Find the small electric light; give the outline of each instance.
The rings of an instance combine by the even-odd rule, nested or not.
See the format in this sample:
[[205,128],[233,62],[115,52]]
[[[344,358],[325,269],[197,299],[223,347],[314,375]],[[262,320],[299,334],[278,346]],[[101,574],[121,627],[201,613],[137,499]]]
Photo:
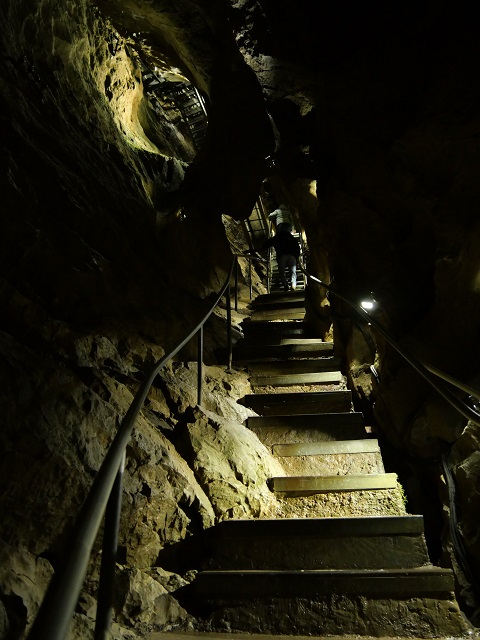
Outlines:
[[370,300],[365,300],[361,302],[360,305],[364,310],[372,310],[375,306],[375,305],[374,301]]

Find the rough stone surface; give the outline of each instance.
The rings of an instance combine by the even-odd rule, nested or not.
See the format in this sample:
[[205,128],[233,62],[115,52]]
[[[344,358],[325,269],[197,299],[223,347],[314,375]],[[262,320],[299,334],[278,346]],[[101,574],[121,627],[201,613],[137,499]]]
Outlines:
[[301,611],[300,623],[295,630],[301,635],[357,634],[357,636],[372,635],[379,637],[386,635],[395,637],[418,638],[445,637],[468,637],[470,630],[456,604],[451,599],[431,600],[427,598],[414,598],[398,601],[394,599],[371,599],[360,596],[353,598],[335,594],[328,598],[318,598],[314,600],[303,598],[287,601],[277,598],[258,600],[245,610],[236,603],[225,605],[214,614],[215,628],[232,631],[240,631],[253,630],[257,633],[284,634],[291,634],[291,619],[297,620]]
[[280,462],[287,475],[335,475],[379,473],[384,473],[384,468],[381,454],[377,453],[357,453],[355,454],[336,454],[305,456],[297,456],[279,457]]
[[402,515],[406,513],[404,497],[402,489],[399,485],[396,489],[365,491],[345,492],[334,494],[317,494],[312,496],[285,498],[279,497],[276,511],[273,515],[277,517],[349,517],[373,515]]
[[[165,582],[166,572],[162,575],[152,571],[150,575],[137,569],[130,569],[121,573],[119,577],[120,586],[118,598],[122,603],[117,621],[129,625],[134,618],[136,622],[136,631],[154,626],[164,628],[186,620],[189,616],[179,605],[162,583]],[[182,582],[175,580],[175,588],[182,586]]]
[[15,637],[20,634],[25,626],[31,624],[40,604],[49,581],[53,573],[52,567],[47,560],[32,554],[24,547],[17,548],[0,541],[0,627],[1,637]]
[[208,495],[219,521],[226,518],[257,517],[269,515],[274,508],[275,500],[267,486],[267,479],[278,474],[285,475],[282,467],[252,432],[243,426],[235,423],[222,421],[215,414],[203,412],[196,416],[195,422],[188,426],[188,440],[194,456],[193,466],[201,484]]

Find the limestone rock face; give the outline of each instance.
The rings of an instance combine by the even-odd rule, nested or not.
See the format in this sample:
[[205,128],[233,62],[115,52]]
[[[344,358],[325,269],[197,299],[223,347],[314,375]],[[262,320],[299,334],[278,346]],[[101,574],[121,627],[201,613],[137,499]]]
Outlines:
[[235,422],[222,419],[210,412],[197,410],[194,422],[188,425],[188,439],[193,455],[193,465],[199,481],[208,495],[218,519],[257,517],[268,516],[272,511],[275,500],[266,483],[267,478],[284,473],[282,467],[252,432]]
[[[155,565],[160,550],[166,545],[175,543],[203,527],[211,526],[214,521],[213,509],[207,497],[189,467],[166,438],[145,421],[140,419],[132,441],[131,453],[127,461],[127,469],[128,477],[125,482],[126,497],[122,522],[123,539],[127,564],[142,569]],[[191,512],[196,513],[196,520],[192,522]]]
[[[237,403],[237,399],[251,392],[250,383],[246,372],[236,371],[231,375],[227,372],[225,366],[204,366],[204,386],[202,396],[202,406],[205,410],[210,411],[221,417],[242,422],[249,416],[253,414],[251,410]],[[173,362],[171,366],[162,371],[161,376],[166,385],[166,395],[174,403],[179,414],[183,414],[188,407],[194,407],[197,403],[197,387],[198,367],[196,362]]]
[[53,573],[53,569],[48,561],[28,552],[25,547],[16,548],[2,541],[0,545],[0,591],[1,595],[0,620],[0,638],[17,637],[26,625],[31,623],[41,602],[48,583]]
[[[250,411],[236,402],[236,398],[251,392],[246,373],[228,372],[222,367],[205,367],[204,398],[206,409],[192,409],[196,403],[197,364],[173,363],[162,372],[157,387],[152,390],[143,413],[137,421],[127,453],[120,537],[121,578],[119,587],[118,623],[128,623],[131,613],[137,612],[136,623],[149,628],[160,628],[184,622],[186,614],[167,593],[163,574],[156,567],[162,551],[197,535],[223,517],[243,515],[254,517],[268,513],[274,501],[265,480],[279,469],[268,450],[241,424]],[[130,356],[121,366],[116,361],[118,353],[111,340],[92,337],[75,342],[78,370],[56,366],[51,358],[38,359],[31,351],[2,336],[2,351],[10,368],[4,379],[7,395],[4,415],[9,429],[2,432],[3,449],[8,455],[2,467],[2,485],[9,488],[2,505],[1,534],[21,562],[34,563],[36,556],[26,553],[21,545],[29,544],[33,553],[50,555],[54,566],[60,557],[61,549],[90,483],[90,478],[99,468],[119,420],[125,413],[132,398],[131,386],[105,374],[108,368],[125,382],[139,373]],[[23,626],[31,621],[52,570],[47,560],[38,559],[42,580],[38,579],[38,592],[25,601],[23,592],[11,578],[12,566],[4,567],[4,607],[15,594],[24,606]],[[83,598],[95,594],[98,568],[96,551]],[[42,488],[25,500],[26,488],[36,483]],[[185,569],[184,561],[172,562],[179,572]],[[77,616],[76,625],[89,625],[88,620]],[[43,381],[49,379],[49,393],[43,393]],[[15,624],[10,610],[5,626]],[[181,577],[177,578],[170,591],[181,585]],[[22,423],[17,421],[21,399]],[[128,567],[136,567],[134,574]]]
[[[132,569],[121,574],[119,578],[120,585],[119,590],[119,595],[123,596],[123,602],[120,608],[121,613],[118,619],[119,623],[129,624],[131,620],[135,619],[138,625],[137,629],[143,627],[148,628],[152,626],[163,628],[183,622],[188,618],[188,614],[184,611],[173,597],[169,595],[172,583],[168,573],[159,569],[152,571],[150,575],[137,569]],[[174,588],[178,588],[184,585],[185,581],[175,579]],[[168,586],[170,582],[170,589],[162,584],[164,583]]]
[[457,504],[465,505],[463,512],[456,512],[460,523],[458,530],[471,559],[470,570],[474,572],[478,569],[477,555],[479,547],[478,526],[475,514],[478,504],[479,492],[471,489],[477,486],[479,481],[480,465],[479,450],[480,440],[478,427],[469,422],[451,450],[448,460],[451,465],[457,492]]

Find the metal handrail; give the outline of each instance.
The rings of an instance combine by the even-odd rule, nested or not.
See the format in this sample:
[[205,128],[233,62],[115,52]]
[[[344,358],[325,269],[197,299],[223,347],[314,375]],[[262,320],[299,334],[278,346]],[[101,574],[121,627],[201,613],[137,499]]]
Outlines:
[[[252,261],[255,260],[259,262],[263,262],[267,263],[267,270],[268,268],[268,262],[265,258],[255,255],[255,249],[252,249],[248,252],[234,254],[237,258],[240,257],[244,258],[248,260],[249,270],[249,293],[250,301],[253,297],[253,289],[252,266]],[[239,310],[238,309],[238,260],[235,269],[235,311]]]
[[468,393],[475,398],[480,398],[480,392],[471,388],[438,369],[414,358],[396,341],[394,337],[369,314],[363,309],[335,290],[329,285],[307,272],[301,264],[300,268],[307,278],[317,283],[353,308],[355,312],[372,325],[403,358],[451,405],[466,418],[480,427],[480,413],[476,411],[461,399],[456,396],[444,383],[444,381]]
[[[113,518],[118,518],[121,491],[118,487],[123,471],[124,454],[130,439],[136,419],[142,407],[155,378],[165,364],[172,358],[199,332],[199,373],[201,369],[203,338],[203,327],[224,295],[228,297],[227,312],[230,308],[230,283],[237,258],[234,256],[228,276],[221,290],[210,309],[195,327],[177,346],[154,365],[139,388],[128,410],[96,476],[75,524],[66,559],[55,573],[50,583],[46,594],[35,620],[28,635],[28,640],[62,640],[66,637],[83,584],[92,550],[106,509],[113,513]],[[106,610],[99,616],[100,602],[97,606],[97,620],[101,618],[103,628],[96,627],[95,640],[104,639],[110,625],[110,596],[106,594]],[[231,366],[231,318],[227,318],[227,328],[229,348],[229,366]],[[199,374],[198,404],[201,405],[201,382]],[[111,561],[115,564],[115,553],[111,552],[111,543],[103,546],[110,548]],[[114,527],[113,535],[117,535],[118,529]],[[109,586],[111,592],[112,582]]]

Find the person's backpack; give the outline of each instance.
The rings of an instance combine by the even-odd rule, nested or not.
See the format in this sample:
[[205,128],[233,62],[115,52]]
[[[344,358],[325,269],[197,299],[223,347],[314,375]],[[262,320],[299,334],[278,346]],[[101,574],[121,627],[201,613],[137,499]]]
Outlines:
[[300,254],[300,247],[299,243],[295,237],[288,231],[284,230],[280,230],[276,235],[277,240],[274,244],[276,248],[280,249],[280,253],[294,255],[297,259]]
[[290,238],[290,243],[292,248],[291,250],[291,254],[295,256],[297,259],[300,255],[300,246],[298,241],[293,235],[289,234]]

